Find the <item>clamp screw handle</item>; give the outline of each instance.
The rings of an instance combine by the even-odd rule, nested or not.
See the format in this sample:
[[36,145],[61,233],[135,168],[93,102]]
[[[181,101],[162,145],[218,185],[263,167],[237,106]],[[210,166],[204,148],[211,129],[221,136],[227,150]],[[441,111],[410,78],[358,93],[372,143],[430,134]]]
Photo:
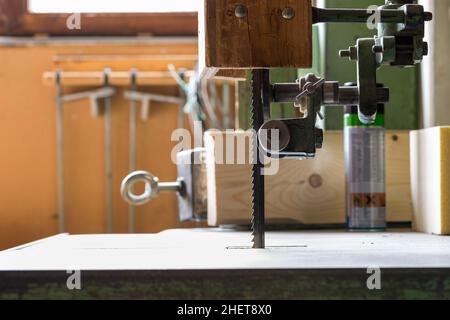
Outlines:
[[302,89],[303,91],[296,97],[296,101],[298,102],[303,98],[307,96],[312,94],[318,89],[325,83],[325,79],[318,79],[315,83],[311,82],[306,82],[303,87]]

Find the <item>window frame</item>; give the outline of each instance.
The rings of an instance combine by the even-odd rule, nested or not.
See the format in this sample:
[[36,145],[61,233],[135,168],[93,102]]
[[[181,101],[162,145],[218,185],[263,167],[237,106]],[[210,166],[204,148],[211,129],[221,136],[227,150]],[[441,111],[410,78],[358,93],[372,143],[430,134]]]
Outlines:
[[81,13],[81,30],[69,30],[66,25],[70,14],[50,13],[31,13],[28,9],[28,0],[0,0],[0,35],[5,36],[30,36],[38,34],[44,34],[52,36],[134,36],[142,34],[157,36],[196,36],[198,33],[198,24],[197,13],[190,12],[174,13]]

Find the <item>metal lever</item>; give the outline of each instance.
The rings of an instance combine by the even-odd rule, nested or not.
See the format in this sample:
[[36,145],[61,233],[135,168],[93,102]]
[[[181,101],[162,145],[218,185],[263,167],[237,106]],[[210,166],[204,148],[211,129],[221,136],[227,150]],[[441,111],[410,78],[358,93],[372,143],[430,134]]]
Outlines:
[[322,88],[325,83],[325,79],[320,78],[310,73],[304,77],[297,80],[299,86],[300,94],[297,95],[294,102],[294,106],[299,109],[300,112],[299,117],[303,119],[307,118],[309,116],[308,111],[308,102],[306,98],[315,94],[318,90]]
[[[121,194],[123,199],[128,203],[135,206],[140,206],[145,204],[158,197],[160,193],[167,193],[171,192],[176,193],[182,193],[184,189],[184,179],[180,178],[175,182],[165,182],[163,183],[159,182],[159,179],[150,173],[145,171],[137,171],[128,175],[123,181],[121,187]],[[143,194],[139,195],[134,194],[133,189],[135,185],[140,182],[145,183],[145,190]]]

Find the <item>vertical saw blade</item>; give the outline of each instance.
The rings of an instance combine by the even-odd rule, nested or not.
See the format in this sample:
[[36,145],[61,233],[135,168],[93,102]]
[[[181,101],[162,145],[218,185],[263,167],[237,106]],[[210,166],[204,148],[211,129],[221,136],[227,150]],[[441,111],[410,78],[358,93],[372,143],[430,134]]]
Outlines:
[[252,127],[254,131],[253,143],[252,144],[253,149],[252,190],[252,226],[253,248],[257,249],[261,249],[265,248],[265,191],[263,168],[263,162],[260,145],[258,138],[258,132],[264,123],[265,118],[270,112],[270,103],[268,99],[269,74],[269,70],[263,69],[251,70],[251,93],[252,97],[251,106],[251,111]]

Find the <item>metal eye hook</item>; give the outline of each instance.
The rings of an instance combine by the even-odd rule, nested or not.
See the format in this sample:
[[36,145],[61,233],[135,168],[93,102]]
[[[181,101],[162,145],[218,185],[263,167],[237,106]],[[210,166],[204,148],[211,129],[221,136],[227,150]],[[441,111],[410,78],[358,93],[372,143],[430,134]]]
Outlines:
[[[137,171],[128,175],[123,181],[121,185],[121,194],[123,199],[128,203],[132,205],[138,206],[143,205],[155,198],[159,195],[159,179],[151,174],[145,171]],[[136,195],[133,191],[134,185],[139,182],[145,183],[145,189],[144,193],[140,195]]]

